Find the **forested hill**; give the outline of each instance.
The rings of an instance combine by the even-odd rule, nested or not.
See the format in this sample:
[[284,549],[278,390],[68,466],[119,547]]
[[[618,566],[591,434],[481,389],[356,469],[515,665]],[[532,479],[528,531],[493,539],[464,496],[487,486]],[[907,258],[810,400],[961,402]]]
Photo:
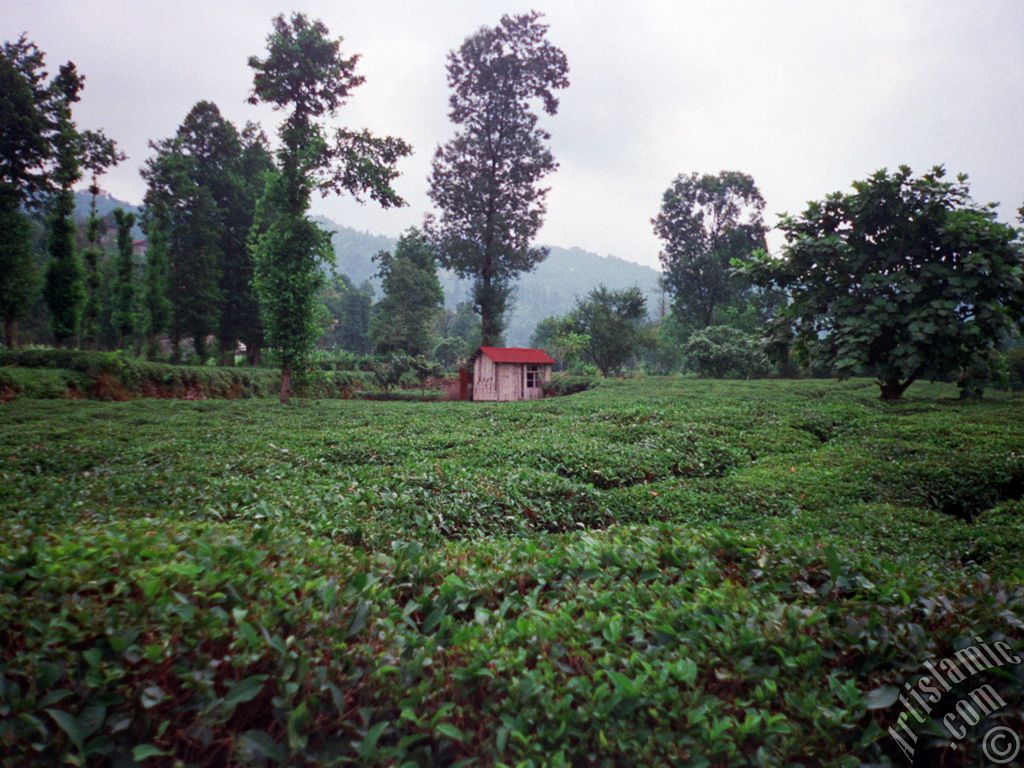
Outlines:
[[[121,208],[125,211],[133,213],[138,217],[141,207],[120,200],[106,193],[102,193],[96,197],[96,206],[98,215],[102,218],[110,217],[116,208]],[[86,190],[78,190],[74,192],[75,208],[74,216],[77,221],[85,221],[89,215],[91,202],[91,196]],[[133,237],[140,239],[143,235],[141,228],[137,223],[133,229]]]
[[[546,317],[565,314],[572,309],[576,299],[601,284],[616,289],[638,286],[647,297],[649,314],[656,315],[661,294],[658,284],[658,270],[612,256],[603,256],[581,249],[550,246],[549,257],[532,272],[525,274],[518,283],[505,340],[510,345],[527,345],[537,323]],[[363,232],[340,225],[324,217],[314,217],[320,226],[331,232],[336,258],[336,269],[350,278],[357,287],[369,279],[379,293],[379,284],[375,277],[376,266],[371,257],[379,251],[392,249],[396,242],[394,238]],[[440,277],[447,307],[453,308],[469,298],[470,283],[442,270]],[[102,193],[97,199],[97,209],[101,216],[107,217],[117,206],[138,214],[139,207]],[[77,191],[75,197],[77,219],[83,220],[88,216],[90,197],[86,191]],[[142,237],[138,226],[132,236]]]
[[[658,282],[659,272],[651,268],[612,256],[603,256],[577,248],[564,248],[551,246],[548,258],[532,272],[524,275],[519,281],[506,335],[506,343],[513,345],[526,345],[537,323],[548,316],[565,314],[572,309],[576,299],[601,284],[616,289],[638,286],[647,296],[649,313],[656,314],[660,297]],[[348,276],[357,286],[368,279],[377,287],[373,254],[394,247],[395,239],[359,231],[339,225],[325,218],[317,217],[318,224],[333,233],[332,240],[336,256],[336,269]],[[441,279],[447,306],[452,307],[469,297],[469,282],[458,279],[454,274],[442,272]]]

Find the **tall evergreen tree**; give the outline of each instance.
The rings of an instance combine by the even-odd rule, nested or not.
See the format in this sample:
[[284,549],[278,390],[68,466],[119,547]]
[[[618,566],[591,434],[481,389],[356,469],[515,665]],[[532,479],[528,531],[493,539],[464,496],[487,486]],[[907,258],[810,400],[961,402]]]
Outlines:
[[412,150],[405,142],[394,138],[376,138],[366,131],[354,132],[339,128],[331,141],[319,120],[334,115],[364,78],[355,73],[358,56],[342,57],[339,39],[331,39],[324,24],[295,13],[290,20],[276,16],[266,58],[250,57],[249,66],[255,71],[251,103],[269,103],[274,109],[290,111],[279,130],[278,170],[269,175],[254,227],[252,242],[255,266],[255,285],[269,344],[277,349],[282,359],[280,402],[289,402],[292,370],[304,363],[320,332],[316,319],[317,294],[323,282],[322,263],[334,261],[329,236],[307,217],[312,192],[350,192],[358,198],[364,193],[385,207],[405,204],[390,185],[397,174],[395,163]]
[[119,207],[113,211],[117,229],[116,241],[117,245],[116,289],[114,297],[113,322],[118,334],[118,347],[124,349],[127,338],[134,333],[136,328],[135,295],[132,231],[135,224],[135,217],[133,213],[127,213]]
[[383,251],[375,256],[384,295],[375,308],[369,331],[376,351],[383,353],[403,352],[412,355],[427,355],[430,351],[432,326],[444,297],[437,274],[434,249],[421,232],[413,228],[402,235],[393,254]]
[[258,362],[264,334],[259,314],[259,304],[253,286],[254,266],[248,244],[248,237],[253,223],[256,205],[263,188],[266,176],[273,168],[273,161],[266,137],[257,125],[251,123],[246,125],[240,137],[237,156],[230,159],[230,193],[220,202],[222,219],[222,262],[220,288],[222,300],[217,334],[222,354],[222,362],[233,362],[232,353],[238,341],[245,343],[250,363]]
[[168,257],[167,296],[173,308],[169,329],[177,356],[181,340],[191,336],[197,355],[203,360],[206,355],[205,342],[208,335],[215,331],[219,316],[219,287],[221,254],[218,238],[218,211],[210,189],[201,185],[195,177],[193,161],[176,137],[151,144],[157,153],[145,163],[142,173],[148,185],[144,201],[150,238],[155,228],[163,228]]
[[58,347],[78,334],[85,295],[82,265],[77,252],[75,236],[73,185],[81,178],[80,152],[81,139],[72,117],[72,105],[79,100],[84,80],[72,62],[61,66],[50,87],[50,95],[53,112],[52,143],[54,152],[52,176],[56,189],[49,202],[49,231],[48,248],[50,259],[46,273],[44,296],[51,315],[51,331]]
[[44,105],[46,98],[44,56],[35,45],[23,36],[13,43],[5,43],[0,51],[0,315],[3,319],[5,345],[12,348],[17,340],[17,325],[29,312],[38,289],[38,277],[32,258],[31,225],[21,208],[31,207],[47,187],[45,168],[50,152],[46,136],[47,122]]
[[90,174],[90,206],[86,229],[87,246],[83,254],[86,298],[82,318],[82,340],[86,345],[94,346],[98,338],[100,313],[99,300],[100,285],[99,262],[102,256],[102,250],[99,245],[101,220],[97,212],[96,200],[100,192],[98,181],[100,175],[126,158],[125,154],[117,149],[116,143],[104,135],[102,131],[84,131],[81,136],[82,165]]
[[547,25],[541,23],[538,12],[502,18],[497,27],[481,29],[448,56],[450,118],[460,129],[454,138],[435,152],[429,194],[441,213],[439,221],[428,219],[428,230],[437,244],[442,265],[473,281],[473,298],[480,316],[483,344],[497,344],[504,326],[504,317],[516,275],[533,268],[548,255],[546,250],[531,245],[544,217],[546,189],[539,186],[540,179],[558,167],[546,144],[551,135],[537,126],[538,118],[531,106],[539,101],[547,114],[555,115],[559,103],[553,92],[568,86],[568,64],[563,52],[546,40]]
[[168,295],[168,262],[167,225],[165,221],[147,220],[144,216],[143,223],[147,236],[146,264],[145,269],[145,290],[143,300],[143,324],[146,337],[146,350],[149,357],[156,357],[158,352],[157,341],[158,336],[167,331],[170,325],[172,308]]
[[258,196],[262,192],[265,174],[272,168],[272,160],[264,134],[254,125],[248,125],[241,135],[212,102],[200,101],[191,109],[173,138],[152,145],[157,154],[148,161],[142,172],[149,185],[145,205],[154,210],[153,225],[167,227],[166,239],[169,268],[169,297],[174,307],[171,331],[175,339],[192,335],[199,357],[205,357],[204,339],[210,334],[216,334],[223,359],[227,362],[238,341],[244,341],[257,355],[262,338],[257,302],[252,287],[253,266],[248,241]]

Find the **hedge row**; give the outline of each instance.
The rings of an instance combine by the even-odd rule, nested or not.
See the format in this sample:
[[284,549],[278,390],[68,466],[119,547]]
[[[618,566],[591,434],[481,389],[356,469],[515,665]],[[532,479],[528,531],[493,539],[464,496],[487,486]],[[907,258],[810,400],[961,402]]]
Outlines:
[[[267,368],[239,368],[204,366],[182,366],[146,361],[118,353],[72,350],[27,349],[0,351],[0,398],[7,399],[16,396],[43,398],[79,397],[106,400],[121,400],[144,397],[199,399],[208,398],[245,398],[274,395],[280,387],[280,372]],[[373,387],[373,375],[360,371],[318,371],[297,385],[300,394],[321,397],[349,397],[356,391]]]

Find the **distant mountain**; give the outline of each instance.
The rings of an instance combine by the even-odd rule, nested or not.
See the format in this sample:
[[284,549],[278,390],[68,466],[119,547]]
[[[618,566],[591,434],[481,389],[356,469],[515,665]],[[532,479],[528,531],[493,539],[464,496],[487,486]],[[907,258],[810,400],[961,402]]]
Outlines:
[[[114,210],[119,207],[128,212],[133,212],[138,219],[141,207],[120,200],[106,193],[101,193],[96,200],[97,212],[101,218],[105,219],[112,216]],[[74,215],[76,220],[85,221],[88,217],[90,212],[91,196],[86,190],[78,190],[74,192],[75,208]],[[133,229],[133,238],[139,239],[145,236],[137,223]]]
[[[549,256],[533,271],[522,276],[518,282],[506,334],[506,343],[517,346],[527,344],[538,322],[549,316],[565,314],[573,308],[576,299],[601,284],[613,289],[638,286],[647,298],[649,312],[652,316],[656,314],[661,296],[658,271],[614,256],[603,256],[577,248],[549,247]],[[345,274],[357,285],[369,280],[379,291],[379,281],[375,278],[376,266],[371,257],[381,250],[392,250],[396,239],[359,231],[339,225],[323,217],[317,217],[318,224],[332,233],[337,271]],[[469,298],[471,283],[443,270],[440,275],[446,306],[451,307]]]

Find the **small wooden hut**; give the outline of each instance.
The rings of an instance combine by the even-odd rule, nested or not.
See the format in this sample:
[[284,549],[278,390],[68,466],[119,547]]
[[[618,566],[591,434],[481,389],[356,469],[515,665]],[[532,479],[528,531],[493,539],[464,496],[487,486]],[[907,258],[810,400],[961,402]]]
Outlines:
[[475,401],[507,401],[539,399],[543,397],[543,383],[549,380],[555,361],[542,350],[525,348],[504,348],[481,346],[470,359],[473,373],[471,399]]

